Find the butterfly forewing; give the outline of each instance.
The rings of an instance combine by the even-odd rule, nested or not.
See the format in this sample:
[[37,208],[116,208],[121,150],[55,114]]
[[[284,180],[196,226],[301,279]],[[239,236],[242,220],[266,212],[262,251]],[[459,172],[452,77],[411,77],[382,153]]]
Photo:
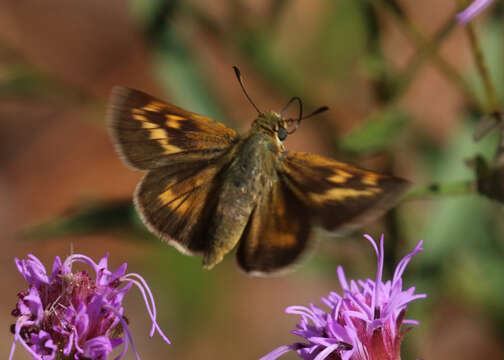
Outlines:
[[134,197],[136,207],[142,219],[150,230],[185,253],[204,252],[209,245],[207,239],[212,212],[215,208],[216,196],[219,186],[218,174],[226,167],[233,144],[237,139],[236,133],[222,124],[207,118],[166,103],[138,90],[116,87],[112,94],[108,117],[109,123],[118,151],[126,163],[136,169],[143,170],[150,170],[137,187]]
[[211,159],[219,156],[228,149],[231,144],[236,141],[236,133],[224,125],[205,117],[166,103],[138,90],[116,87],[112,93],[108,115],[111,132],[117,143],[119,152],[127,164],[137,169],[146,170],[182,162],[199,161],[203,159]]
[[395,177],[383,175],[353,167],[347,164],[323,157],[307,153],[297,152],[289,152],[285,157],[279,168],[280,177],[295,195],[310,211],[316,223],[328,230],[333,230],[360,225],[377,217],[394,205],[398,197],[408,185],[407,181]]

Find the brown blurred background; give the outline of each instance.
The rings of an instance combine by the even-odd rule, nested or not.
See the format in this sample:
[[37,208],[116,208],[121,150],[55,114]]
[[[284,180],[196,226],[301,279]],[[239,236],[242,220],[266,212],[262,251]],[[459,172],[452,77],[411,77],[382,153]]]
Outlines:
[[[361,233],[368,232],[377,238],[384,231],[387,247],[388,277],[394,263],[423,238],[425,251],[415,258],[405,276],[406,285],[427,293],[429,298],[411,304],[408,315],[422,323],[406,336],[403,359],[504,358],[504,282],[502,209],[499,204],[469,191],[455,197],[433,195],[406,200],[384,218],[346,237],[334,238],[319,234],[322,239],[310,258],[289,275],[267,279],[250,279],[239,271],[231,254],[211,272],[201,270],[201,258],[188,258],[143,232],[134,214],[109,205],[127,203],[141,175],[126,168],[115,153],[104,123],[105,104],[112,85],[121,85],[141,89],[177,105],[214,118],[240,131],[247,130],[256,114],[239,89],[231,67],[239,65],[250,94],[261,109],[281,109],[291,96],[301,96],[308,110],[327,104],[331,110],[322,116],[306,121],[295,135],[288,138],[287,147],[336,157],[377,171],[388,172],[410,179],[419,189],[431,183],[474,181],[474,172],[464,161],[479,153],[491,159],[497,137],[491,136],[476,145],[470,138],[475,123],[486,110],[486,99],[474,66],[465,28],[452,23],[457,1],[320,0],[202,1],[151,0],[67,1],[2,0],[0,4],[0,236],[3,242],[0,319],[4,330],[0,339],[0,347],[6,355],[13,339],[9,331],[17,292],[26,287],[12,260],[33,253],[49,267],[55,255],[67,256],[72,248],[97,260],[107,251],[114,267],[128,261],[130,271],[143,274],[154,292],[159,309],[159,323],[174,344],[166,346],[158,336],[148,340],[149,323],[138,293],[127,296],[127,314],[141,358],[192,359],[257,359],[278,346],[298,340],[290,333],[298,319],[284,314],[285,306],[315,302],[331,290],[339,290],[334,269],[342,263],[349,278],[374,277],[376,259]],[[504,94],[502,4],[496,5],[476,22],[476,29],[497,90]],[[110,223],[84,222],[75,227],[52,229],[29,237],[22,236],[31,225],[79,213],[87,208],[93,216],[112,216]],[[429,56],[424,43],[439,38],[439,49]],[[14,359],[30,358],[19,345]]]

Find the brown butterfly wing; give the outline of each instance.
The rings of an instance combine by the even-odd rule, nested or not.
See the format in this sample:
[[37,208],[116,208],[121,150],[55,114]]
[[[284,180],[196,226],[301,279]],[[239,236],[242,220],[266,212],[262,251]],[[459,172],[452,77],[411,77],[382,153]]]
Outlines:
[[256,207],[241,238],[237,254],[238,263],[247,272],[254,275],[268,274],[282,270],[296,262],[309,246],[311,228],[314,223],[331,230],[360,225],[375,218],[395,204],[396,200],[408,184],[405,180],[356,168],[341,162],[308,153],[286,152],[277,170],[277,177],[272,188]]
[[203,252],[210,245],[205,243],[208,234],[209,220],[216,206],[215,202],[220,180],[218,178],[221,170],[227,166],[233,143],[237,140],[236,133],[225,126],[206,117],[195,114],[164,102],[138,90],[116,87],[113,91],[108,112],[108,122],[119,153],[127,164],[136,169],[143,170],[150,170],[137,187],[134,197],[136,207],[142,219],[150,230],[182,252],[188,254]]
[[393,176],[382,175],[369,171],[357,168],[341,162],[309,153],[288,152],[281,164],[279,171],[281,179],[304,205],[309,208],[316,223],[326,229],[332,231],[342,228],[354,227],[359,226],[376,218],[392,207],[409,184],[407,181]]
[[157,168],[175,163],[197,161],[219,157],[235,142],[237,137],[235,131],[209,118],[196,114],[166,103],[138,90],[119,87],[115,87],[112,92],[107,118],[112,135],[117,145],[117,149],[126,163],[135,169],[144,170]]
[[138,185],[134,195],[135,204],[143,221],[151,231],[185,254],[203,253],[210,246],[207,242],[211,219],[216,207],[217,196],[215,196],[219,186],[219,174],[222,169],[222,164],[217,160],[215,161],[201,161],[164,167],[151,170]]
[[284,182],[276,181],[268,195],[263,197],[255,209],[241,237],[237,253],[237,259],[239,266],[251,275],[269,274],[285,268],[298,260],[300,256],[308,246],[311,227],[311,220],[308,208],[296,198]]

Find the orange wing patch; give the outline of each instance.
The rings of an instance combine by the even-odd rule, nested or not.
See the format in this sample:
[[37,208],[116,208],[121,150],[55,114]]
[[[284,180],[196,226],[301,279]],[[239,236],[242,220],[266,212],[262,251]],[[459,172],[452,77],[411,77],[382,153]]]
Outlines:
[[187,118],[186,118],[182,116],[170,114],[165,114],[166,122],[165,121],[165,126],[171,128],[180,129],[181,125],[181,124],[183,121],[187,121]]
[[205,251],[207,245],[206,241],[209,233],[210,220],[215,208],[214,179],[220,168],[219,163],[209,164],[205,161],[184,166],[175,165],[150,171],[138,186],[134,196],[135,204],[144,222],[149,228],[153,232],[183,253],[190,254]]
[[[158,195],[158,199],[164,207],[165,205],[173,211],[186,212],[188,204],[184,205],[186,195],[199,188],[206,183],[209,183],[217,173],[217,167],[208,167],[202,169],[197,176],[191,177],[183,181],[175,183],[176,182],[171,181],[166,184],[166,190]],[[179,209],[180,205],[183,208]]]
[[316,193],[310,193],[309,196],[311,200],[318,204],[322,204],[329,201],[342,201],[347,200],[350,198],[355,198],[372,196],[381,192],[382,190],[379,188],[372,188],[359,190],[348,188],[334,188],[328,190],[324,193],[320,194]]

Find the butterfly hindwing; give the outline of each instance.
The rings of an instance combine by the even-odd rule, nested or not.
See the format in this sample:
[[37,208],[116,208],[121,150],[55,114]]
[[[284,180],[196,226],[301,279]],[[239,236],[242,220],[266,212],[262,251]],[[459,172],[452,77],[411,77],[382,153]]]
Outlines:
[[134,198],[135,204],[144,222],[150,230],[185,254],[201,253],[210,245],[206,243],[212,214],[215,210],[216,202],[215,192],[219,185],[216,179],[221,168],[218,161],[211,162],[201,161],[191,163],[179,164],[151,170],[137,187]]
[[262,197],[255,209],[240,240],[237,256],[238,263],[249,274],[269,274],[286,268],[296,262],[310,244],[310,232],[312,225],[317,224],[330,231],[363,223],[379,215],[394,204],[396,199],[408,184],[404,180],[356,168],[344,163],[312,154],[295,152],[286,152],[277,170],[278,177],[268,194]]
[[115,87],[112,93],[108,115],[108,121],[119,152],[127,164],[136,169],[144,170],[158,168],[175,163],[195,161],[217,157],[227,150],[237,137],[235,131],[209,118],[196,114],[166,103],[140,91],[121,87]]
[[311,227],[309,209],[294,196],[286,185],[280,181],[276,181],[269,193],[260,200],[253,213],[241,237],[237,254],[237,260],[240,267],[250,274],[256,275],[267,274],[284,269],[297,261],[308,245]]
[[383,175],[353,167],[347,164],[313,154],[298,152],[288,152],[279,167],[280,177],[295,195],[306,207],[310,208],[315,223],[330,231],[360,225],[377,217],[394,205],[397,199],[408,185],[407,181],[395,177]]

